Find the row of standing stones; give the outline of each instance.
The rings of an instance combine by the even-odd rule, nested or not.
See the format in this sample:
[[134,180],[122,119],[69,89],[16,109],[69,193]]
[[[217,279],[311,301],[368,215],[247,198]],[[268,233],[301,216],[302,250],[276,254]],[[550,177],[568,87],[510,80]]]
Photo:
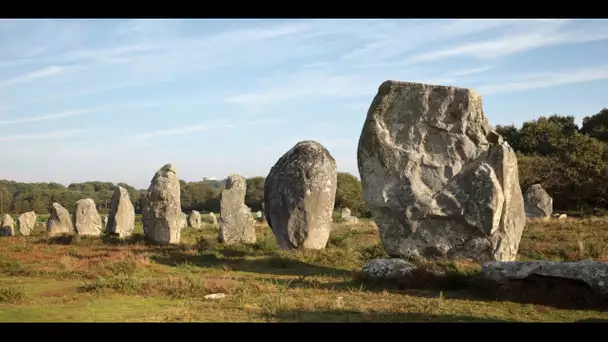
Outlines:
[[[357,157],[364,198],[378,227],[381,242],[391,259],[375,259],[363,266],[363,273],[371,278],[391,279],[405,276],[417,268],[409,260],[466,259],[483,263],[482,272],[488,279],[501,283],[533,276],[570,279],[584,282],[603,296],[608,294],[608,263],[592,261],[568,262],[515,262],[526,219],[551,219],[552,199],[540,185],[533,185],[523,194],[520,188],[516,155],[507,142],[493,130],[483,112],[481,96],[472,89],[386,80],[380,87],[370,106],[359,140]],[[324,249],[330,236],[337,181],[336,162],[327,149],[315,141],[301,141],[285,153],[270,170],[264,185],[263,215],[282,250]],[[142,220],[146,239],[157,244],[179,244],[181,230],[187,226],[200,227],[200,214],[194,211],[188,218],[181,212],[180,188],[175,165],[167,164],[157,171],[142,198]],[[220,195],[221,208],[218,241],[226,244],[255,243],[254,218],[245,203],[246,182],[242,176],[233,174],[228,176],[225,190]],[[57,203],[53,204],[46,229],[52,235],[76,232],[87,235],[100,235],[104,225],[90,199],[77,201],[74,228],[69,213]],[[113,196],[106,231],[122,237],[130,236],[134,227],[134,208],[125,189],[117,187]],[[26,213],[19,217],[19,229],[25,236],[35,220],[35,213]],[[341,214],[349,223],[358,220],[345,208]],[[13,225],[11,217],[6,215],[2,227]]]

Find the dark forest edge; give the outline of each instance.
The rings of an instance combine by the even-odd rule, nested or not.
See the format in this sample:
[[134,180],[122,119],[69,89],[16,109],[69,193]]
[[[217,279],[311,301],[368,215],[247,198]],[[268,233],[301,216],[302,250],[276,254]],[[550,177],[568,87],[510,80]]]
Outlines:
[[[608,202],[608,108],[604,108],[597,114],[584,118],[581,128],[576,124],[574,116],[553,115],[526,122],[519,128],[512,125],[494,127],[509,143],[518,154],[520,184],[523,192],[532,184],[540,184],[553,198],[555,211],[573,216],[592,215],[605,216]],[[67,186],[56,183],[24,183],[0,180],[0,213],[20,213],[32,210],[40,214],[47,213],[51,203],[58,202],[72,212],[75,202],[83,198],[93,198],[101,212],[107,211],[115,184],[108,182],[73,183]],[[181,181],[181,202],[183,212],[197,210],[203,212],[219,212],[219,195],[226,181],[204,180],[196,182]],[[362,198],[361,182],[352,174],[339,172],[335,208],[349,207],[353,214],[362,217],[371,217]],[[247,178],[246,204],[254,211],[260,210],[263,198],[264,177]],[[117,183],[128,191],[134,204],[136,213],[140,213],[139,199],[141,191],[127,184]]]

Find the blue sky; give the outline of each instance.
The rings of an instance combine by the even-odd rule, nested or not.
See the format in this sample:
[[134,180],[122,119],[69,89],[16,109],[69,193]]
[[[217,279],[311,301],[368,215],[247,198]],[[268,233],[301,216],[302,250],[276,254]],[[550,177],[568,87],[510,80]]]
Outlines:
[[156,20],[0,20],[0,145],[2,149],[0,178],[22,181],[54,181],[66,184],[90,180],[124,182],[146,189],[155,171],[166,162],[176,163],[180,179],[191,181],[237,173],[249,177],[266,174],[279,157],[299,140],[313,139],[325,145],[336,158],[339,170],[357,175],[356,147],[366,112],[380,84],[388,79],[470,87],[482,93],[485,114],[492,124],[514,124],[552,113],[575,115],[580,120],[608,105],[608,20],[189,20]]

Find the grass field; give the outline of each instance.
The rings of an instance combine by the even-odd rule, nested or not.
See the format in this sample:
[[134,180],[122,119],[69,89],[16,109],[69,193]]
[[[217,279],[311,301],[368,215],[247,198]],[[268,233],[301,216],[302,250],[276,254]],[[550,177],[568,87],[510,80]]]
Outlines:
[[[143,242],[141,224],[138,218],[136,233],[129,241],[119,241],[111,237],[91,238],[68,237],[49,239],[40,228],[30,237],[17,236],[0,238],[0,321],[252,321],[256,322],[299,321],[575,321],[608,320],[608,312],[600,309],[577,309],[567,301],[544,305],[541,297],[502,297],[478,279],[479,265],[463,262],[443,262],[425,264],[415,276],[398,284],[374,284],[361,279],[358,271],[367,260],[386,256],[379,245],[376,225],[366,219],[356,226],[335,223],[327,250],[288,253],[277,250],[273,235],[267,225],[257,225],[258,243],[247,246],[229,247],[216,244],[217,231],[207,224],[202,230],[186,229],[182,232],[182,245],[170,247],[149,246]],[[533,222],[527,226],[520,250],[520,260],[546,259],[560,261],[590,259],[608,261],[608,219],[568,219],[563,221]],[[202,298],[211,293],[226,293],[226,298],[211,300]]]

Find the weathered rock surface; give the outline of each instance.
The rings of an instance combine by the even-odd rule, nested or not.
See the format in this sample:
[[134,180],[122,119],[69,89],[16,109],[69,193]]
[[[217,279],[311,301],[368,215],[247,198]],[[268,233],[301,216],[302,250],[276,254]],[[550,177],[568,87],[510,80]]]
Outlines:
[[461,88],[392,81],[386,81],[380,87],[371,105],[360,137],[358,149],[358,166],[362,182],[364,199],[368,205],[379,228],[381,240],[389,255],[396,257],[433,259],[439,257],[472,259],[479,261],[495,260],[510,261],[515,259],[526,220],[522,193],[519,184],[516,154],[511,147],[490,126],[483,113],[481,96],[473,90]]
[[244,203],[246,191],[246,182],[244,177],[234,174],[230,174],[227,179],[225,190],[222,191],[220,198],[221,207],[220,220],[220,227],[218,237],[218,241],[226,244],[249,243],[255,243],[256,239],[254,221],[251,211]]
[[550,219],[553,212],[553,200],[543,188],[540,184],[535,184],[530,186],[523,195],[524,200],[525,210],[527,218],[547,220]]
[[166,164],[155,173],[148,191],[143,195],[148,197],[144,201],[147,205],[144,221],[146,239],[154,243],[161,244],[177,244],[180,242],[181,228],[183,218],[181,209],[180,192],[180,185],[177,176],[177,170],[175,166],[171,164]]
[[307,249],[321,249],[325,248],[330,235],[337,182],[337,173],[336,162],[327,149],[317,142],[313,141],[303,141],[298,143],[281,157],[271,169],[265,181],[264,192],[265,217],[275,236],[279,247],[284,250]]
[[28,237],[35,228],[37,217],[36,213],[34,211],[30,211],[30,212],[23,213],[18,217],[17,221],[18,225],[18,229],[21,234]]
[[116,234],[120,238],[125,238],[131,236],[135,227],[135,210],[129,194],[127,190],[120,186],[116,186],[112,197],[107,221],[106,232],[110,234]]
[[0,236],[13,236],[15,235],[14,228],[15,221],[14,220],[9,214],[5,214],[0,225]]
[[89,198],[83,199],[76,202],[74,217],[75,228],[78,235],[87,236],[97,236],[101,235],[102,228],[101,217],[98,212],[94,201]]
[[341,216],[342,220],[343,220],[350,223],[356,223],[358,222],[358,218],[354,216],[351,215],[351,212],[349,208],[342,208],[341,212]]
[[188,225],[193,228],[198,229],[202,228],[201,227],[201,216],[199,212],[194,210],[193,210],[188,217]]
[[209,215],[209,223],[210,223],[214,226],[212,227],[217,229],[219,227],[218,222],[216,215],[212,212],[210,212]]
[[362,269],[363,273],[366,277],[384,280],[399,279],[404,277],[417,268],[414,264],[409,263],[401,259],[375,259],[368,262]]
[[550,279],[560,278],[565,279],[581,281],[588,285],[599,294],[604,296],[608,295],[608,263],[588,260],[576,262],[561,262],[543,261],[521,262],[497,262],[499,261],[486,262],[482,267],[482,272],[485,278],[498,283],[505,283],[510,280],[519,279],[525,279],[532,276],[546,277]]
[[54,236],[66,234],[72,235],[75,231],[71,216],[67,210],[58,203],[54,202],[50,209],[50,215],[47,221],[47,231],[49,236]]

